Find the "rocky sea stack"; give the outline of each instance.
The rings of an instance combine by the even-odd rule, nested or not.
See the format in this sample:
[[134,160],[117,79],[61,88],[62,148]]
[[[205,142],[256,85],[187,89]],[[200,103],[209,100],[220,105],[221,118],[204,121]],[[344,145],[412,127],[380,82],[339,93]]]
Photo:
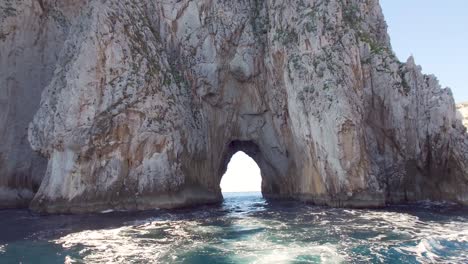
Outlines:
[[219,183],[232,154],[241,149],[256,160],[262,172],[262,192],[266,198],[298,199],[318,204],[349,207],[378,207],[389,204],[426,199],[468,203],[468,135],[458,115],[450,89],[442,89],[434,76],[423,75],[412,57],[404,64],[396,58],[391,47],[386,25],[378,0],[334,0],[316,1],[232,0],[104,1],[3,0],[0,5],[0,204],[2,208],[28,206],[39,212],[91,212],[109,209],[138,210],[153,208],[168,208],[215,202],[222,200]]

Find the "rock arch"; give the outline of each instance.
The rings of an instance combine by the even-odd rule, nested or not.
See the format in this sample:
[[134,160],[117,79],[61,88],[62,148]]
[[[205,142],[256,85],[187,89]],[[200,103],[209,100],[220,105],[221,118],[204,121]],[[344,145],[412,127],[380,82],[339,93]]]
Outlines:
[[228,163],[233,155],[239,151],[244,152],[256,162],[260,169],[262,180],[261,190],[264,197],[273,197],[278,194],[287,193],[287,189],[285,187],[289,184],[285,179],[285,175],[282,175],[280,171],[263,155],[258,145],[252,141],[244,141],[234,140],[229,143],[225,151],[222,155],[222,159],[221,166],[218,172],[220,183],[222,177],[226,172]]
[[[267,197],[300,199],[318,204],[337,206],[371,207],[421,199],[450,200],[466,204],[468,200],[468,139],[465,129],[456,115],[454,100],[449,89],[441,89],[435,77],[424,75],[411,57],[406,63],[398,62],[392,51],[384,19],[377,1],[345,1],[331,0],[313,4],[306,1],[153,1],[86,1],[80,9],[78,19],[69,21],[67,34],[57,62],[51,63],[55,70],[43,93],[40,107],[29,127],[28,137],[33,149],[48,158],[47,171],[31,205],[34,210],[45,212],[85,212],[109,209],[139,210],[160,207],[176,207],[220,201],[219,179],[229,153],[238,148],[248,151],[257,158],[264,174],[264,192]],[[1,42],[1,48],[9,53],[10,42]]]

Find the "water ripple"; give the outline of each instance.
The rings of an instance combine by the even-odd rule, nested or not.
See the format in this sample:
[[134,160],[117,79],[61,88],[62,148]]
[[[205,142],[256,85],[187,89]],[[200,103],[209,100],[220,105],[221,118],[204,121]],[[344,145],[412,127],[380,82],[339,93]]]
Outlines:
[[[318,207],[294,202],[270,203],[256,196],[227,197],[222,206],[168,211],[162,210],[135,214],[114,212],[102,215],[80,216],[57,216],[44,219],[19,213],[18,218],[38,225],[36,229],[16,237],[12,234],[0,246],[0,260],[15,262],[31,260],[39,254],[47,257],[48,263],[328,263],[468,263],[468,210],[454,205],[426,203],[408,206],[392,207],[385,210],[358,210]],[[16,254],[26,250],[33,253],[25,256]],[[0,226],[7,223],[0,221]]]

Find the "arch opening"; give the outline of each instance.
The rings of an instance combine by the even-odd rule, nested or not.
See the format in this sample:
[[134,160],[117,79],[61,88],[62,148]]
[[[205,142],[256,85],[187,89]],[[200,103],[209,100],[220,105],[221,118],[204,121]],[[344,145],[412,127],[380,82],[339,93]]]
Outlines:
[[261,195],[266,198],[271,198],[282,197],[289,191],[288,182],[282,181],[281,173],[276,166],[280,163],[273,163],[273,160],[266,157],[257,143],[253,141],[234,140],[225,146],[222,156],[220,157],[221,161],[218,173],[218,188],[220,196],[222,193],[220,186],[221,181],[227,170],[229,162],[235,153],[242,152],[249,156],[259,169],[260,171]]
[[220,187],[223,194],[230,193],[252,192],[256,192],[261,193],[262,180],[260,168],[253,158],[252,158],[243,151],[237,151],[231,158],[228,164],[225,172],[221,179]]

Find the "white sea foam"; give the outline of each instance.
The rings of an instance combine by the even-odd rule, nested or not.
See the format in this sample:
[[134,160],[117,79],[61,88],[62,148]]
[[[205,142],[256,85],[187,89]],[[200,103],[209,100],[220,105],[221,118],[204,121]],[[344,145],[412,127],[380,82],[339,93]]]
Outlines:
[[322,245],[302,244],[304,245],[296,244],[287,244],[279,246],[280,245],[264,241],[253,240],[251,245],[243,245],[243,253],[238,257],[248,257],[249,252],[255,252],[250,254],[253,260],[252,263],[262,264],[273,263],[289,263],[300,260],[301,257],[306,257],[313,258],[321,263],[340,263],[345,260],[346,256],[338,253],[337,245],[328,244]]
[[67,255],[64,260],[64,264],[69,264],[80,263],[84,263]]
[[412,252],[412,253],[416,254],[418,260],[420,261],[427,262],[431,262],[433,263],[437,261],[437,256],[438,255],[433,252],[438,249],[440,250],[444,248],[439,244],[437,240],[433,239],[422,239],[420,243],[413,247],[402,247],[401,249],[404,251]]
[[190,235],[185,229],[196,224],[189,221],[177,222],[179,221],[155,221],[137,225],[131,225],[113,229],[97,230],[91,230],[73,233],[54,241],[66,248],[70,248],[78,246],[86,247],[80,253],[84,256],[84,260],[88,263],[122,263],[130,260],[148,262],[155,261],[164,256],[179,248],[182,241],[186,242],[191,240]]
[[320,209],[314,208],[315,212],[299,211],[286,215],[280,212],[261,212],[251,213],[237,209],[218,215],[208,211],[195,212],[188,215],[166,214],[160,217],[128,222],[119,228],[83,231],[69,234],[55,241],[70,250],[78,249],[84,263],[122,263],[135,262],[176,263],[189,262],[193,257],[204,258],[209,262],[212,256],[226,257],[229,261],[239,263],[280,263],[303,262],[335,263],[356,261],[365,262],[387,262],[389,257],[388,252],[394,250],[402,255],[423,263],[438,262],[462,263],[467,259],[468,225],[464,217],[441,221],[431,220],[427,216],[402,212],[364,210]]
[[[118,263],[129,261],[163,261],[168,259],[177,260],[179,255],[196,251],[207,246],[210,240],[196,240],[192,238],[210,234],[221,234],[224,228],[212,226],[201,226],[195,221],[156,221],[136,226],[132,225],[113,229],[101,230],[91,230],[70,234],[55,241],[67,249],[80,245],[86,247],[81,253],[84,257],[84,261],[91,263],[105,262]],[[293,243],[279,244],[278,241],[271,241],[270,233],[260,232],[245,239],[224,240],[223,243],[215,243],[211,246],[222,252],[233,255],[239,259],[247,259],[252,263],[288,263],[302,255],[315,256],[323,263],[339,263],[345,258],[338,253],[337,246],[332,244],[320,245]],[[255,220],[240,219],[228,228],[235,230],[255,230],[255,228],[272,228],[274,224],[267,225],[263,221]],[[151,237],[157,230],[165,232],[159,237]]]
[[[394,247],[397,251],[403,254],[415,256],[418,261],[424,263],[440,263],[443,256],[440,256],[440,252],[448,252],[453,249],[448,248],[441,243],[441,241],[453,241],[459,243],[466,243],[468,240],[468,222],[443,222],[426,222],[422,221],[416,216],[399,212],[368,211],[359,214],[359,217],[365,219],[367,223],[352,227],[362,230],[371,230],[380,234],[370,239],[369,248],[373,254],[377,256],[381,259],[385,259],[381,253],[386,247],[393,246],[397,243],[404,241],[414,241],[415,246],[408,246]],[[452,263],[462,263],[467,260],[468,253],[462,250],[456,256],[452,256]],[[388,241],[388,236],[394,234],[401,236],[398,240]],[[433,205],[435,204],[426,202],[425,206]],[[377,227],[375,223],[379,224]]]
[[106,209],[108,210],[104,210],[99,213],[105,214],[114,212],[114,210],[112,209]]
[[5,249],[7,245],[6,244],[4,245],[0,245],[0,253],[3,253],[7,250]]

